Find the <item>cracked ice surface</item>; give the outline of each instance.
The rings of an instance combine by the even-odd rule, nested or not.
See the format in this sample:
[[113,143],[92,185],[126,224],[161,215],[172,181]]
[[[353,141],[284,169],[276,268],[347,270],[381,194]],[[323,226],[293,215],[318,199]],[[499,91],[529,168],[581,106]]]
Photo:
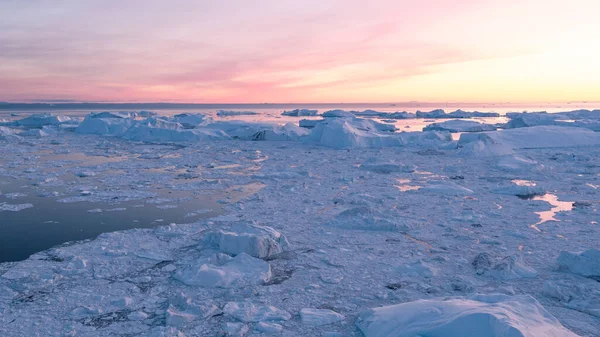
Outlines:
[[[527,336],[545,336],[540,330],[527,330],[528,322],[537,321],[543,329],[567,335],[597,336],[600,326],[600,284],[596,279],[598,249],[600,184],[600,147],[525,147],[518,144],[498,155],[474,156],[450,147],[365,147],[378,141],[361,142],[350,136],[347,143],[364,147],[341,149],[317,146],[333,139],[323,137],[317,143],[214,140],[193,142],[182,145],[136,143],[125,140],[63,131],[60,135],[11,141],[11,147],[0,147],[0,175],[29,186],[28,196],[43,194],[73,206],[90,201],[89,214],[127,214],[143,208],[128,207],[117,213],[116,199],[148,205],[180,205],[193,196],[225,190],[212,205],[223,210],[206,218],[183,218],[175,224],[159,222],[137,229],[102,234],[95,239],[65,244],[38,253],[23,261],[0,264],[0,336],[87,336],[259,336],[268,332],[289,336],[381,336],[377,326],[392,326],[394,315],[414,307],[445,308],[468,314],[464,321],[476,325],[480,316],[496,319],[504,314],[522,313],[501,324],[509,324]],[[537,231],[529,227],[539,221],[537,213],[553,207],[543,200],[518,198],[522,188],[513,181],[535,181],[535,193],[551,193],[578,206],[555,214],[556,221],[545,222]],[[420,333],[453,327],[456,321],[443,315],[441,328],[423,324],[428,320],[415,313],[410,318]],[[494,135],[476,140],[481,151],[489,141],[496,145],[503,139]],[[421,189],[399,191],[397,182],[407,181]],[[17,199],[2,199],[7,204],[24,204],[27,197],[12,196]],[[206,215],[203,204],[185,211]],[[79,154],[94,160],[85,169]]]

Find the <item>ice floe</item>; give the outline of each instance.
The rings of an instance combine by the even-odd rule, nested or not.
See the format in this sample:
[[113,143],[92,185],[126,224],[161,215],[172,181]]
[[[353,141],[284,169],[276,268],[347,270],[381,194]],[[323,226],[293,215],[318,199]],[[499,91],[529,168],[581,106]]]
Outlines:
[[242,322],[248,323],[253,322],[282,322],[291,319],[291,314],[284,310],[268,305],[257,305],[247,301],[245,302],[229,302],[224,306],[223,311],[226,315],[230,316]]
[[22,127],[31,128],[41,128],[44,126],[52,125],[56,126],[65,123],[73,122],[71,118],[67,116],[63,116],[46,113],[47,114],[34,114],[25,118],[15,121],[14,125]]
[[315,326],[319,326],[332,324],[341,321],[345,319],[344,315],[342,315],[334,311],[327,309],[304,308],[300,310],[300,318],[302,323],[306,325]]
[[266,258],[281,253],[289,248],[289,242],[285,236],[271,227],[242,223],[233,225],[229,230],[222,230],[215,232],[207,233],[207,239],[210,244],[218,248],[221,252],[229,254],[234,256],[243,253],[259,258]]
[[399,337],[430,336],[524,337],[563,336],[578,336],[562,326],[557,319],[548,312],[534,298],[527,296],[484,295],[475,295],[470,297],[441,300],[422,300],[395,305],[371,309],[362,313],[357,321],[357,325],[366,337]]
[[557,263],[560,270],[568,272],[590,278],[600,281],[600,250],[596,249],[590,249],[578,254],[569,252],[561,252],[557,259]]
[[434,123],[426,126],[423,130],[426,131],[438,131],[461,132],[472,132],[493,131],[497,129],[494,125],[486,124],[481,123],[473,121],[455,120],[451,120],[439,123]]

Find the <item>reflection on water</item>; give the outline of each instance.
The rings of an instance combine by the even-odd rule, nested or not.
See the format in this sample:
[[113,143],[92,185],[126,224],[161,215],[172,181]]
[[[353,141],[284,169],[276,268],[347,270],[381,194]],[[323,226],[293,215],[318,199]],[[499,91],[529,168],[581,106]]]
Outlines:
[[[36,252],[42,251],[62,243],[93,238],[102,233],[137,228],[149,228],[164,224],[175,223],[190,223],[201,219],[214,217],[223,213],[223,204],[234,203],[257,192],[266,185],[259,183],[253,183],[246,185],[233,186],[227,189],[204,194],[199,191],[180,191],[167,188],[152,188],[147,191],[152,195],[141,198],[127,198],[115,197],[103,202],[80,201],[76,202],[60,202],[52,196],[42,195],[24,181],[8,180],[0,176],[0,184],[3,194],[0,195],[0,205],[5,205],[7,209],[20,205],[29,204],[33,206],[19,211],[0,211],[1,224],[0,229],[0,262],[21,260]],[[67,189],[58,188],[56,196],[68,193]],[[17,200],[9,199],[17,194],[22,196]]]
[[546,194],[541,196],[534,196],[533,200],[547,201],[553,207],[547,211],[535,212],[540,218],[539,222],[530,226],[531,227],[540,232],[542,231],[537,226],[549,221],[561,221],[555,218],[555,216],[558,212],[569,211],[573,209],[573,202],[559,201],[557,196],[552,194]]
[[416,185],[410,185],[408,184],[412,181],[409,179],[396,179],[396,181],[401,185],[395,185],[393,186],[397,188],[402,192],[403,192],[415,190],[422,188],[422,186]]

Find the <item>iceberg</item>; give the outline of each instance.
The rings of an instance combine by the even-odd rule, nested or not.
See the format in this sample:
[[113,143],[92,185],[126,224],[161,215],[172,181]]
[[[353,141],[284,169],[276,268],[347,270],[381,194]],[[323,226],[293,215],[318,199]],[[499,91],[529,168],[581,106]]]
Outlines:
[[185,128],[191,129],[199,126],[208,121],[208,119],[205,115],[201,114],[196,114],[185,113],[181,114],[178,114],[174,116],[173,117],[174,121],[180,124]]
[[559,270],[568,272],[590,278],[600,281],[600,250],[596,249],[590,249],[578,254],[564,251],[560,253],[559,257],[557,259],[557,263],[559,267]]
[[91,134],[109,136],[121,136],[130,128],[134,125],[135,121],[131,118],[119,113],[115,113],[103,112],[104,113],[92,114],[87,115],[84,120],[75,130],[76,133],[83,134]]
[[348,111],[337,109],[333,110],[329,110],[322,114],[323,117],[332,118],[353,118],[357,116],[353,113]]
[[282,116],[291,116],[295,117],[304,116],[316,116],[318,112],[318,110],[306,109],[293,109],[295,110],[287,111],[283,111]]
[[247,122],[246,121],[220,121],[209,124],[199,129],[200,130],[215,130],[222,131],[233,139],[250,140],[284,141],[296,140],[303,136],[307,135],[309,131],[292,123],[289,123],[283,126],[273,123]]
[[73,121],[70,117],[57,115],[53,114],[46,113],[44,114],[34,114],[28,117],[15,121],[13,125],[17,126],[29,128],[41,128],[44,126],[51,125],[56,126],[64,123],[68,123]]
[[264,261],[253,257],[244,253],[242,253],[220,266],[204,263],[201,261],[197,264],[192,264],[183,268],[176,273],[174,278],[187,285],[204,287],[209,288],[237,288],[263,284],[269,281],[272,275],[270,265]]
[[473,121],[451,120],[440,123],[434,123],[426,126],[422,131],[437,131],[460,132],[472,132],[493,131],[497,129],[494,125],[484,124],[477,122]]
[[377,147],[402,146],[402,138],[397,134],[391,133],[390,125],[376,122],[370,120],[354,118],[329,118],[321,122],[317,123],[310,134],[302,139],[302,141],[333,148],[364,148]]
[[547,311],[532,296],[511,296],[496,294],[490,295],[476,295],[464,298],[455,298],[435,300],[421,300],[395,305],[371,309],[360,314],[356,324],[366,337],[403,337],[426,336],[433,337],[456,336],[487,337],[576,337],[577,335],[563,327],[558,320]]
[[515,149],[531,149],[554,148],[581,147],[594,146],[600,145],[600,134],[593,131],[575,127],[553,126],[535,126],[531,127],[477,133],[462,133],[458,143],[458,147],[461,153],[465,154],[486,155],[503,155],[512,154]]
[[245,253],[258,258],[267,258],[281,253],[289,248],[289,242],[285,236],[271,227],[240,223],[232,226],[231,229],[208,233],[207,238],[208,242],[213,246],[218,248],[221,252],[234,255]]

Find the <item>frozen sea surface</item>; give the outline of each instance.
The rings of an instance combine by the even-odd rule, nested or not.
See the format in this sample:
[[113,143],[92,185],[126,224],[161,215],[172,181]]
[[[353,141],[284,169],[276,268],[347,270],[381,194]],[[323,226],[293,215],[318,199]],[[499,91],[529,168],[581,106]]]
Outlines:
[[[464,333],[463,327],[473,327],[472,336],[503,336],[495,326],[519,336],[597,336],[600,329],[600,256],[599,247],[600,151],[597,135],[588,129],[556,126],[526,127],[516,133],[500,131],[465,138],[462,149],[447,133],[398,134],[383,130],[382,125],[350,119],[315,128],[321,137],[317,140],[295,133],[296,129],[259,128],[259,137],[244,132],[255,131],[256,125],[219,124],[240,136],[184,142],[130,141],[122,138],[74,133],[71,127],[48,128],[48,136],[7,136],[0,145],[1,218],[27,214],[52,235],[52,227],[71,219],[56,219],[42,207],[72,207],[74,221],[81,228],[89,218],[97,228],[104,216],[130,229],[134,220],[145,221],[134,229],[100,234],[94,239],[60,245],[36,253],[24,261],[0,263],[0,336],[260,336],[271,334],[286,336],[369,336],[408,336],[433,334],[441,336]],[[544,143],[510,140],[510,134],[546,139]],[[173,125],[165,122],[160,132]],[[564,135],[553,143],[556,133]]]

